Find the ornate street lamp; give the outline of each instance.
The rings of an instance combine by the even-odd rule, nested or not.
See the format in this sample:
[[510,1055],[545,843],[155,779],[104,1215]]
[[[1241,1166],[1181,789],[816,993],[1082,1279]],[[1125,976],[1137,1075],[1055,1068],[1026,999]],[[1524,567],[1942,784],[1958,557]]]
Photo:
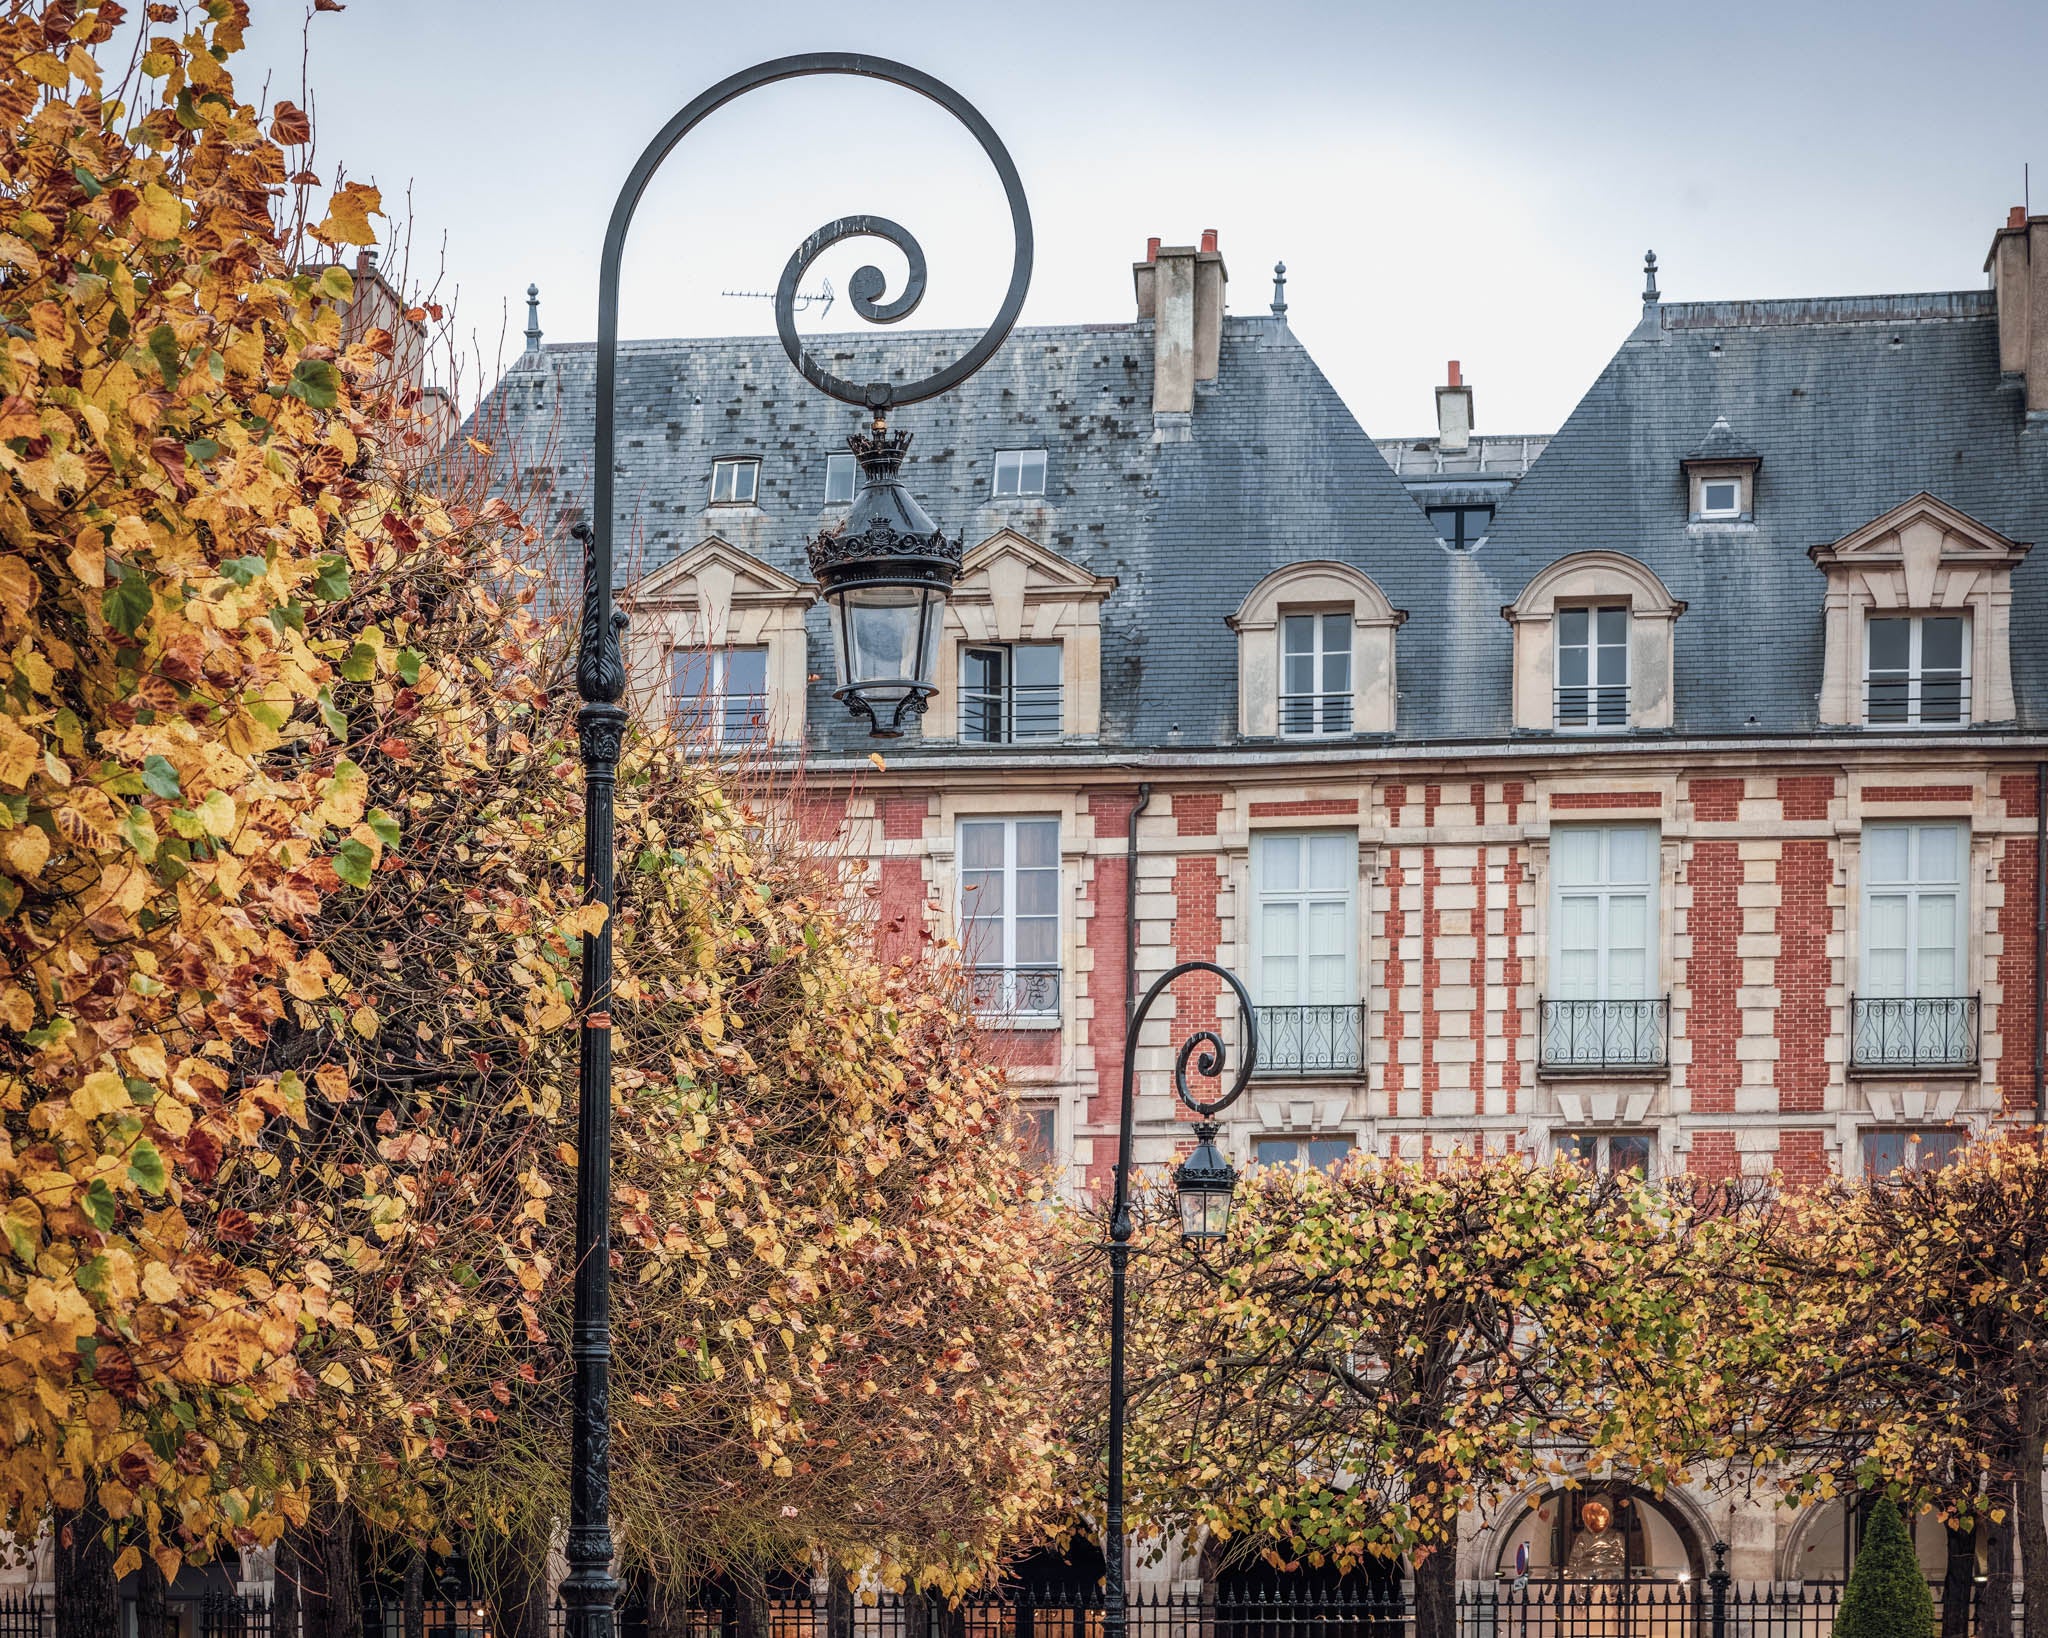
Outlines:
[[1214,1144],[1218,1129],[1214,1117],[1243,1094],[1258,1061],[1256,1014],[1243,982],[1232,971],[1203,959],[1178,964],[1155,980],[1129,1016],[1124,1051],[1118,1153],[1114,1179],[1109,1252],[1112,1275],[1110,1347],[1110,1406],[1106,1519],[1105,1638],[1125,1638],[1127,1622],[1123,1479],[1125,1382],[1126,1282],[1133,1226],[1130,1201],[1134,1128],[1136,1056],[1140,1032],[1155,1001],[1183,976],[1201,971],[1224,980],[1238,999],[1244,1039],[1242,1060],[1231,1084],[1215,1100],[1203,1101],[1191,1092],[1187,1077],[1191,1057],[1198,1075],[1220,1080],[1227,1060],[1224,1039],[1212,1028],[1201,1028],[1183,1039],[1176,1053],[1173,1070],[1176,1095],[1197,1117],[1197,1145],[1175,1173],[1183,1238],[1202,1247],[1222,1240],[1227,1228],[1237,1174]]
[[[674,116],[642,153],[622,187],[609,223],[600,268],[591,522],[575,530],[584,550],[584,598],[578,667],[578,728],[585,768],[585,863],[586,901],[612,907],[614,882],[614,784],[627,721],[621,635],[627,617],[613,605],[613,529],[619,285],[625,240],[641,195],[667,154],[707,116],[752,89],[795,77],[845,74],[911,89],[946,109],[974,135],[1003,181],[1016,243],[1009,285],[998,318],[960,360],[911,383],[847,381],[821,368],[796,335],[794,317],[797,283],[820,254],[849,236],[876,237],[894,244],[909,262],[903,292],[885,304],[886,278],[865,265],[848,280],[851,304],[865,321],[886,324],[906,319],[922,300],[926,258],[914,237],[891,220],[863,215],[837,219],[806,238],[786,266],[774,303],[778,335],[793,364],[821,393],[873,412],[872,435],[852,441],[868,477],[846,533],[811,543],[812,562],[832,612],[840,653],[839,696],[878,733],[898,733],[930,696],[944,599],[959,565],[959,552],[895,480],[908,439],[885,428],[891,407],[926,400],[957,386],[984,365],[1010,336],[1028,289],[1034,244],[1021,182],[1005,147],[979,113],[947,85],[907,65],[858,54],[818,53],[779,58],[740,72],[705,91]],[[617,1593],[609,1519],[609,1323],[612,932],[610,920],[584,942],[582,962],[573,1356],[575,1371],[567,1577],[561,1585],[569,1638],[613,1638]]]

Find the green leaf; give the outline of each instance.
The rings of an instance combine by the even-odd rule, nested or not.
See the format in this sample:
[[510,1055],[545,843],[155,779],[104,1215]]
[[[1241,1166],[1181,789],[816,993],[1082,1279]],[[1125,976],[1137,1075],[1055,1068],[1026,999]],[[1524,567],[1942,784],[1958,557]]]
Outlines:
[[162,755],[150,754],[145,759],[143,770],[143,783],[150,793],[167,800],[177,798],[180,794],[180,781],[176,769]]
[[82,165],[74,165],[72,174],[86,193],[89,199],[96,198],[104,191],[101,182]]
[[138,1138],[132,1148],[128,1174],[130,1180],[146,1193],[153,1195],[161,1193],[166,1184],[166,1169],[160,1153],[148,1138]]
[[340,669],[344,679],[355,682],[369,682],[375,675],[377,650],[368,644],[358,642],[343,661]]
[[333,861],[338,876],[345,882],[360,889],[368,889],[371,877],[372,853],[367,845],[353,839],[342,841],[337,849]]
[[330,409],[339,400],[340,376],[331,361],[301,358],[285,388],[288,394],[299,398],[315,409]]
[[317,697],[317,706],[323,723],[336,740],[345,743],[348,738],[348,724],[346,718],[333,701],[331,689],[322,687]]
[[116,575],[115,583],[103,591],[102,612],[110,626],[125,636],[135,636],[153,608],[153,591],[146,576],[138,569],[110,560],[109,565]]
[[354,283],[346,269],[338,265],[331,265],[323,270],[319,282],[319,289],[321,293],[338,302],[348,302],[354,298]]
[[319,559],[316,564],[316,573],[308,586],[313,595],[325,601],[337,601],[347,596],[349,589],[349,566],[346,558],[338,554],[330,554]]
[[416,652],[408,648],[401,651],[397,657],[396,668],[401,680],[408,686],[417,686],[423,658]]
[[41,1234],[41,1218],[32,1202],[19,1197],[9,1204],[4,1220],[0,1219],[10,1246],[18,1260],[33,1266],[40,1248]]
[[147,343],[148,351],[157,363],[167,388],[174,388],[182,374],[183,358],[175,333],[168,324],[159,324],[151,332]]
[[[74,1281],[80,1289],[89,1292],[98,1292],[104,1288],[109,1266],[104,1256],[94,1256],[79,1266],[74,1276]],[[104,1184],[96,1180],[93,1188],[104,1190]],[[97,1344],[98,1338],[89,1339]],[[109,1192],[108,1199],[111,1204],[112,1197]]]
[[399,821],[382,809],[372,809],[367,816],[367,825],[386,846],[396,846],[400,839],[401,829]]
[[103,1178],[95,1178],[89,1186],[81,1204],[86,1215],[96,1228],[104,1232],[110,1230],[114,1221],[117,1205],[116,1198]]
[[188,456],[198,462],[205,462],[216,458],[220,454],[221,446],[216,440],[201,438],[188,441],[185,446]]
[[147,810],[138,805],[129,805],[120,829],[123,837],[144,863],[154,863],[157,854],[159,842],[152,817]]

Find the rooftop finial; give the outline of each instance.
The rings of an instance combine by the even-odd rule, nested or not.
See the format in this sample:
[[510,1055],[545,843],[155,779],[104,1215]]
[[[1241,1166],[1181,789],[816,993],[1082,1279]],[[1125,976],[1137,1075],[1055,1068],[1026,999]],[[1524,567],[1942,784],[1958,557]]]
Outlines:
[[542,335],[538,315],[539,290],[536,283],[530,283],[526,292],[528,312],[525,335],[526,351],[529,355],[536,355],[540,352]]
[[1647,250],[1644,260],[1645,283],[1642,300],[1646,305],[1655,304],[1660,301],[1660,295],[1656,280],[1657,258],[1654,250]]
[[1286,298],[1286,267],[1284,261],[1278,261],[1274,267],[1274,286],[1270,312],[1276,317],[1284,319],[1288,309]]

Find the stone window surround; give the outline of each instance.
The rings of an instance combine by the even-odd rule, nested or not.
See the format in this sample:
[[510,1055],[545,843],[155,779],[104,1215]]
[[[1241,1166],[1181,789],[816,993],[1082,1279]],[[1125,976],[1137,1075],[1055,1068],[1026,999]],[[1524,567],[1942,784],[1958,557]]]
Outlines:
[[1515,729],[1555,732],[1555,615],[1559,605],[1625,604],[1629,610],[1629,730],[1666,729],[1673,725],[1673,625],[1686,608],[1645,564],[1616,552],[1593,550],[1567,555],[1537,573],[1516,601],[1501,608],[1514,633],[1513,722]]
[[1290,741],[1393,733],[1397,706],[1394,633],[1408,615],[1393,608],[1373,580],[1351,565],[1327,560],[1309,560],[1288,565],[1262,578],[1226,623],[1239,637],[1239,734],[1246,739],[1279,739],[1280,620],[1283,613],[1353,611],[1351,736],[1289,736]]
[[[1969,615],[1969,724],[2008,722],[2016,718],[2010,663],[2010,573],[2028,549],[1924,492],[1836,541],[1810,548],[1809,555],[1826,576],[1823,610],[1826,652],[1818,705],[1821,724],[1865,727],[1864,679],[1868,621],[1873,615],[1960,614]],[[1877,724],[1874,731],[1892,731],[1893,725]]]
[[922,722],[923,739],[956,741],[960,731],[960,696],[963,650],[970,645],[1055,641],[1061,645],[1061,741],[1090,740],[1100,736],[1101,606],[1118,584],[1113,576],[1099,576],[1012,530],[1004,528],[968,552],[947,603],[937,669],[937,691]]
[[[1717,524],[1751,523],[1754,516],[1754,490],[1757,461],[1737,461],[1689,463],[1686,472],[1688,487],[1688,521],[1692,523]],[[1732,480],[1738,484],[1738,503],[1734,513],[1723,512],[1705,513],[1703,506],[1703,492],[1705,483]]]
[[626,643],[632,709],[639,715],[666,713],[672,651],[706,646],[767,648],[768,735],[771,746],[801,745],[806,730],[809,660],[805,616],[816,595],[813,590],[714,534],[690,547],[619,596],[631,618]]

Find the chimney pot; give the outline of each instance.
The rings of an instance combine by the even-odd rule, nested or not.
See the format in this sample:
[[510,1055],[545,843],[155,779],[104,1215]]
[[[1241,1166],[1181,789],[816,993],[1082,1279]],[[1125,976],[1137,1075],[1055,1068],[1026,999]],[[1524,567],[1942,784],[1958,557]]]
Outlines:
[[2010,229],[2017,229],[2025,227],[2027,218],[2025,207],[2021,205],[2015,205],[2010,208],[2006,227]]
[[1462,386],[1459,360],[1450,360],[1448,364],[1448,386],[1455,388]]
[[1472,388],[1463,382],[1459,362],[1454,360],[1448,364],[1449,382],[1435,390],[1439,426],[1438,448],[1444,454],[1463,454],[1469,451],[1474,420]]
[[2005,379],[2022,381],[2024,406],[2029,415],[2048,413],[2048,217],[2029,217],[2022,205],[2011,208],[2005,224],[1996,232],[1985,264],[1995,295],[2000,373]]
[[1203,230],[1201,237],[1200,247],[1201,253],[1216,253],[1218,249],[1218,231],[1213,228]]
[[1145,261],[1149,263],[1157,263],[1162,241],[1159,236],[1148,237]]

